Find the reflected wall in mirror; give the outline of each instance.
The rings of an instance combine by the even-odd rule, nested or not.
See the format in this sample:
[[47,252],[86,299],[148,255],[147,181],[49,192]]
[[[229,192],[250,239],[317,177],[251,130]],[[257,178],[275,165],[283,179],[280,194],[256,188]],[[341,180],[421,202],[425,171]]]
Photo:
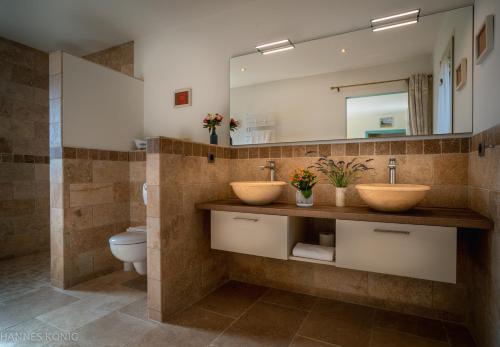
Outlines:
[[[463,133],[472,132],[472,83],[466,83],[459,90],[454,87],[454,70],[463,59],[472,62],[473,44],[473,10],[471,6],[419,18],[418,24],[377,32],[368,29],[296,44],[294,49],[274,54],[263,55],[256,53],[233,58],[230,63],[230,115],[241,123],[239,129],[231,134],[233,145],[332,140],[343,139]],[[472,69],[468,69],[466,81],[472,81]]]

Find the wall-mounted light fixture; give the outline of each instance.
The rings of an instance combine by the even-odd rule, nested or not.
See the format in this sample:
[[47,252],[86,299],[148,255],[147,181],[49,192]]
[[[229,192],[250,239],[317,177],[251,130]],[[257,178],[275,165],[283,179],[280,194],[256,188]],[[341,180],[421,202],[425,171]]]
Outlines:
[[281,40],[269,43],[256,46],[257,51],[265,55],[269,54],[276,53],[293,49],[295,47],[292,42],[288,39],[283,39],[285,40]]
[[384,17],[371,20],[370,24],[373,32],[381,31],[389,29],[396,28],[413,24],[415,24],[419,21],[420,9],[416,9],[409,11],[405,12]]

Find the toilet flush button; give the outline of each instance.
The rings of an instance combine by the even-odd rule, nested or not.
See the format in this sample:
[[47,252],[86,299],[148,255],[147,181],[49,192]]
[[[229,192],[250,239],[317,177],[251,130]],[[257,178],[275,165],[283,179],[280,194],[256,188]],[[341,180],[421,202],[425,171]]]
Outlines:
[[147,205],[147,183],[144,183],[143,186],[142,190],[143,196],[143,200],[145,205]]

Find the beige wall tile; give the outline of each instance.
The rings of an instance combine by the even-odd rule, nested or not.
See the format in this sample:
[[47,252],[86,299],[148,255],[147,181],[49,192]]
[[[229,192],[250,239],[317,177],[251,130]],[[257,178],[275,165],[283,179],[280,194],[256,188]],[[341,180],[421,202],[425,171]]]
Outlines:
[[36,194],[36,185],[34,181],[13,181],[13,187],[14,199],[31,199],[35,198]]
[[77,230],[88,229],[92,227],[92,207],[76,207],[72,208],[64,208],[64,220],[65,230],[69,231],[72,230]]
[[95,183],[106,183],[125,182],[129,181],[129,162],[111,161],[97,160],[92,162],[92,181]]
[[135,162],[130,162],[129,164],[130,176],[130,181],[133,182],[138,182],[142,183],[146,182],[146,162],[144,161],[137,161]]
[[149,310],[162,311],[162,290],[161,288],[162,282],[154,279],[149,279],[148,277],[148,308]]
[[161,246],[162,248],[161,239],[161,229],[160,222],[161,224],[161,219],[156,217],[147,217],[147,248],[160,249]]
[[129,218],[130,211],[128,203],[111,203],[107,204],[103,204],[92,206],[93,212],[93,226],[99,226],[108,225],[123,222],[128,222],[130,217]]
[[80,184],[70,184],[70,207],[85,206],[109,203],[113,203],[114,197],[113,184],[105,183],[84,183]]
[[370,296],[391,303],[414,305],[428,308],[432,308],[432,282],[424,280],[380,274],[373,273],[369,273],[368,278],[368,292]]
[[93,162],[89,160],[65,159],[63,160],[64,170],[64,183],[70,184],[75,183],[88,183],[92,182],[92,172]]
[[434,156],[434,184],[451,185],[466,185],[468,181],[468,154],[446,154]]

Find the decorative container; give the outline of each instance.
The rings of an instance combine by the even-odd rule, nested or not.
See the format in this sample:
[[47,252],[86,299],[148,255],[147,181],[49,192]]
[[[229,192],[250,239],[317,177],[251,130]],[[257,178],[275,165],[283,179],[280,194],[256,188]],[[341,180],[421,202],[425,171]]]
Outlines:
[[[313,192],[311,191],[303,191],[297,190],[296,193],[296,202],[297,206],[302,207],[312,207],[313,205]],[[308,197],[307,198],[304,196],[304,192]]]
[[335,201],[337,207],[343,207],[345,206],[346,194],[347,188],[345,187],[336,187],[335,191],[336,197]]
[[211,129],[210,140],[210,144],[217,145],[218,143],[218,134],[217,136],[216,131],[215,127]]

